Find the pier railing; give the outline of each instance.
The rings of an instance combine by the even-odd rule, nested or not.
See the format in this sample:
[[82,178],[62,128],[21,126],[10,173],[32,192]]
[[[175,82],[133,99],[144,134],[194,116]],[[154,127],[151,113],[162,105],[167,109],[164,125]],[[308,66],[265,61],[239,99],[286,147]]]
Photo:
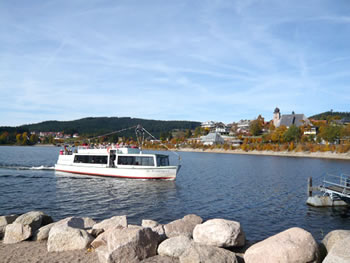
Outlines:
[[346,174],[335,175],[327,173],[324,178],[322,186],[320,187],[320,191],[324,193],[324,194],[328,194],[333,199],[334,197],[345,198],[349,198],[350,200],[350,175]]

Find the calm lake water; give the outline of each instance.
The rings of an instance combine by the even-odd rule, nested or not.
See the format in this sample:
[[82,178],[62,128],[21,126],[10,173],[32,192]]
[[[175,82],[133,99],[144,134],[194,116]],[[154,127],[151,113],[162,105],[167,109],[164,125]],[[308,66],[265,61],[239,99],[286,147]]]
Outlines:
[[[347,208],[313,208],[306,205],[306,194],[307,178],[312,175],[314,183],[320,184],[326,172],[335,174],[350,173],[350,161],[302,158],[202,153],[180,153],[182,160],[182,167],[176,181],[144,181],[96,177],[72,176],[63,176],[55,173],[53,167],[56,162],[60,148],[56,147],[0,147],[0,215],[15,213],[19,214],[33,210],[42,210],[56,220],[71,216],[87,216],[100,220],[117,215],[127,215],[129,223],[140,224],[142,219],[151,219],[166,223],[192,213],[199,215],[204,219],[222,218],[239,221],[242,225],[248,240],[255,241],[263,239],[291,227],[297,226],[310,231],[317,240],[321,240],[329,231],[336,229],[350,229],[350,213]],[[169,152],[172,162],[177,164],[177,157]]]

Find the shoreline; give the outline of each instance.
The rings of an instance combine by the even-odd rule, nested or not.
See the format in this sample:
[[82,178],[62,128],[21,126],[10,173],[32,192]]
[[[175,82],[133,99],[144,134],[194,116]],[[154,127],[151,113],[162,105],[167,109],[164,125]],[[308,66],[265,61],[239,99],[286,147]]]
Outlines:
[[213,149],[203,149],[185,148],[181,148],[176,151],[183,152],[190,152],[213,153],[231,154],[250,155],[271,156],[286,157],[309,158],[327,159],[344,160],[350,160],[350,152],[345,153],[323,152],[290,152],[286,151],[282,152],[266,151],[255,151],[257,150],[251,151],[235,150]]

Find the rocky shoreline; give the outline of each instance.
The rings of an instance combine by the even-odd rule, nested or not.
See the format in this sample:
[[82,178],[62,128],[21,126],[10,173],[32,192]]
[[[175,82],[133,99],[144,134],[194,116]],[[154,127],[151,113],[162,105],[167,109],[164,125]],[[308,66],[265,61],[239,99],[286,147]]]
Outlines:
[[350,230],[335,230],[327,234],[319,245],[309,232],[297,227],[290,228],[255,244],[247,244],[246,237],[240,223],[235,221],[223,219],[211,219],[204,222],[199,216],[192,214],[164,225],[152,220],[142,220],[142,225],[129,225],[125,215],[112,217],[99,222],[87,217],[71,217],[55,222],[47,215],[39,211],[33,211],[19,216],[17,215],[0,216],[0,248],[1,262],[98,262],[102,263],[133,262],[155,263],[160,262],[185,263],[194,262],[236,263],[287,262],[322,262],[326,263],[339,262],[350,262]]
[[177,151],[184,152],[194,152],[217,153],[231,154],[252,155],[272,156],[289,157],[295,157],[310,158],[333,159],[346,160],[350,160],[350,152],[345,153],[325,152],[305,152],[285,151],[281,152],[269,151],[244,151],[239,149],[235,150],[215,149],[203,149],[185,148],[181,148]]

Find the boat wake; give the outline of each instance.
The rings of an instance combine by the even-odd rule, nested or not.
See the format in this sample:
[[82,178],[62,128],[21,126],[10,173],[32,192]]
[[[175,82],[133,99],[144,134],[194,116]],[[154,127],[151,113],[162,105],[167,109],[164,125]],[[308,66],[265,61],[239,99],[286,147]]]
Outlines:
[[24,166],[12,166],[0,165],[0,168],[4,169],[19,170],[52,170],[56,169],[52,166],[43,166],[45,165],[37,166],[28,167]]

